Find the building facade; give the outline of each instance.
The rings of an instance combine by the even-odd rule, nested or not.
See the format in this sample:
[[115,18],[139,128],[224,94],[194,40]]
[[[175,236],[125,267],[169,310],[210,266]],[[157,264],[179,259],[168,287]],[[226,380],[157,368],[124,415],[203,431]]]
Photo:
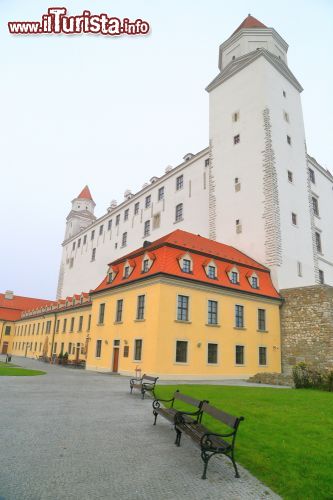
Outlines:
[[112,202],[105,215],[96,219],[93,212],[95,205],[87,188],[72,202],[72,210],[67,219],[57,294],[58,298],[96,287],[106,272],[107,262],[118,258],[141,245],[145,239],[157,239],[177,227],[234,246],[270,268],[275,286],[279,289],[325,283],[333,285],[333,178],[329,171],[320,166],[307,152],[300,93],[304,90],[288,66],[287,55],[288,45],[273,28],[269,28],[249,15],[232,35],[219,48],[219,75],[206,87],[209,94],[209,146],[196,154],[187,154],[181,164],[175,167],[167,167],[163,176],[151,178],[136,195],[126,190],[123,203]]
[[268,269],[232,247],[180,230],[176,231],[109,264],[107,275],[97,288],[89,294],[76,295],[32,310],[25,310],[12,326],[10,338],[12,354],[37,358],[44,356],[57,360],[67,353],[69,361],[85,360],[87,369],[131,375],[138,371],[145,372],[164,378],[197,379],[244,378],[259,372],[271,371],[279,373],[281,368],[280,333],[280,297],[273,285]]

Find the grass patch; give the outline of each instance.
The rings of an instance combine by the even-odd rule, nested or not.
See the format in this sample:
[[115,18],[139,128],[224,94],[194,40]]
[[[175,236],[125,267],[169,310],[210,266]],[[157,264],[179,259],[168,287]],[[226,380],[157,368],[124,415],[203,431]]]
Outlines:
[[[236,441],[236,460],[262,481],[285,499],[333,499],[333,394],[309,389],[293,390],[268,388],[192,385],[180,385],[178,386],[160,386],[156,389],[157,397],[164,399],[170,398],[176,389],[197,399],[207,399],[211,404],[236,416],[245,416],[245,421],[241,422]],[[217,422],[207,419],[210,428],[222,431]]]
[[38,370],[33,370],[22,368],[16,365],[13,365],[9,363],[6,363],[0,362],[0,376],[29,376],[44,375],[46,372]]

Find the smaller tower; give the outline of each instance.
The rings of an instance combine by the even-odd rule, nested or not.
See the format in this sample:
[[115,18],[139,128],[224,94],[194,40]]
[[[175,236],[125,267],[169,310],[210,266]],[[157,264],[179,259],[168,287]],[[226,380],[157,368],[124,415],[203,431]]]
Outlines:
[[95,203],[93,200],[88,186],[86,185],[78,196],[72,200],[72,208],[66,219],[66,224],[65,241],[79,233],[83,229],[92,224],[96,219],[94,213]]

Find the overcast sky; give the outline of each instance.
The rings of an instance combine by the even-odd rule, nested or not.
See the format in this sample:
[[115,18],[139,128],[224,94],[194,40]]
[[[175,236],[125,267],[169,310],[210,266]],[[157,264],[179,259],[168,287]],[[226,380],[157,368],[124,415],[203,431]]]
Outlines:
[[[1,235],[0,258],[0,292],[10,288],[17,294],[54,299],[56,289],[66,217],[70,209],[70,202],[88,183],[96,204],[96,216],[102,215],[112,199],[122,200],[124,191],[128,188],[135,192],[154,175],[162,175],[167,164],[178,165],[186,152],[196,152],[208,145],[208,94],[203,89],[217,75],[218,47],[236,28],[249,12],[269,27],[274,27],[289,45],[288,60],[290,68],[305,89],[302,96],[308,151],[324,166],[333,172],[333,92],[332,38],[333,2],[329,0],[276,1],[176,0],[84,0],[52,1],[0,0],[0,96],[0,163],[1,167],[0,190]],[[151,34],[145,37],[61,36],[14,36],[8,34],[7,22],[13,20],[38,20],[54,4],[67,7],[71,15],[80,15],[85,8],[97,14],[104,12],[117,17],[142,18],[151,23]]]

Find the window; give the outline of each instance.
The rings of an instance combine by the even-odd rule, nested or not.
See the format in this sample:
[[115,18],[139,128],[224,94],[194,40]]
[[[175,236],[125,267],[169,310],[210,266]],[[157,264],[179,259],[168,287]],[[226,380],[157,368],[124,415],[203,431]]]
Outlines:
[[258,278],[256,276],[252,276],[251,279],[251,284],[252,288],[257,289],[258,287]]
[[309,175],[311,183],[315,184],[315,175],[314,171],[310,168],[309,169]]
[[239,121],[239,112],[236,112],[232,114],[232,121],[235,122]]
[[233,141],[234,145],[239,144],[240,142],[240,134],[237,134],[237,135],[233,137]]
[[242,227],[241,223],[239,219],[238,218],[235,222],[236,229],[236,233],[238,234],[242,233]]
[[291,183],[293,183],[293,174],[292,172],[288,170],[288,181]]
[[78,248],[80,248],[81,244],[81,239],[78,239]]
[[183,188],[184,180],[183,175],[181,175],[176,178],[176,189],[177,191],[182,189]]
[[94,240],[95,235],[95,231],[93,230],[91,233],[91,240]]
[[143,263],[143,267],[142,270],[144,273],[148,272],[149,268],[149,261],[148,259],[144,259]]
[[210,159],[208,158],[206,159],[205,160],[205,167],[208,167],[210,164]]
[[146,220],[148,221],[145,221],[144,226],[144,236],[149,236],[150,234],[150,220]]
[[144,319],[145,305],[145,295],[139,295],[137,299],[137,314],[136,318],[137,320],[141,320]]
[[73,332],[74,330],[74,325],[75,319],[73,316],[71,319],[70,328],[70,332]]
[[266,329],[266,310],[262,309],[258,309],[258,330],[263,331],[267,330]]
[[127,232],[124,232],[122,236],[122,247],[125,247],[127,244]]
[[73,242],[72,248],[73,252],[75,250],[76,242]]
[[188,321],[189,315],[189,298],[188,296],[178,295],[177,314],[177,320],[182,321]]
[[302,277],[302,264],[301,262],[297,262],[297,273],[299,277]]
[[99,309],[99,315],[98,324],[102,324],[104,323],[105,309],[105,303],[101,303],[103,304],[100,304]]
[[60,320],[57,320],[56,325],[56,329],[55,330],[57,334],[59,331],[60,324]]
[[265,347],[260,346],[259,349],[259,365],[261,366],[265,366],[267,363],[267,348]]
[[123,309],[123,299],[119,299],[118,301],[117,299],[116,312],[116,322],[120,322],[122,321]]
[[207,363],[210,364],[217,364],[218,360],[218,344],[214,343],[208,343],[207,354]]
[[126,345],[124,347],[123,353],[123,357],[127,357],[125,358],[129,357],[129,347],[130,346]]
[[108,222],[108,231],[110,231],[112,227],[112,220],[111,218]]
[[322,251],[321,236],[319,232],[315,232],[315,236],[316,248],[318,253],[322,253]]
[[124,212],[124,221],[127,221],[129,217],[129,209],[126,209]]
[[158,191],[158,201],[160,201],[164,199],[165,192],[165,188],[164,187],[160,187]]
[[83,240],[83,245],[85,245],[87,241],[87,235],[84,235]]
[[319,217],[319,209],[318,198],[317,198],[313,196],[312,198],[312,202],[313,212],[315,216]]
[[124,269],[124,278],[128,278],[130,274],[130,268],[129,266],[125,266]]
[[95,356],[96,358],[100,358],[101,357],[102,341],[103,340],[97,340],[96,343],[96,351]]
[[134,349],[134,360],[137,361],[141,361],[142,357],[142,339],[137,339],[135,340]]
[[10,335],[11,331],[11,326],[9,326],[7,325],[5,329],[5,335]]
[[216,277],[216,270],[215,266],[209,265],[208,268],[208,277],[212,279],[215,279]]
[[232,271],[230,275],[230,279],[231,283],[236,284],[238,284],[238,272],[236,271]]
[[119,213],[116,217],[116,221],[115,222],[116,226],[118,226],[120,221],[120,215]]
[[96,248],[93,248],[92,251],[91,261],[95,261],[96,255]]
[[291,138],[288,134],[287,136],[287,142],[290,146],[291,144]]
[[57,344],[55,341],[53,348],[53,353],[56,354],[57,350]]
[[235,352],[235,359],[236,365],[244,365],[244,346],[240,345],[236,345]]
[[286,91],[283,90],[283,97],[286,98]]
[[290,214],[292,215],[292,223],[293,225],[297,225],[297,215],[294,213]]
[[235,327],[238,328],[243,328],[244,326],[244,306],[240,305],[235,305]]
[[[46,332],[44,333],[48,333],[46,334],[50,333],[51,329],[51,321],[47,321],[46,324]],[[29,326],[29,334],[30,332],[30,324]]]
[[214,324],[215,326],[218,322],[218,302],[213,300],[208,300],[208,324],[212,325]]
[[161,217],[160,213],[158,213],[153,215],[153,229],[156,229],[160,227],[160,221]]
[[176,357],[175,361],[178,363],[187,363],[187,359],[188,343],[187,341],[176,341]]
[[139,207],[140,205],[138,201],[136,204],[135,202],[134,209],[134,215],[137,215],[139,212]]
[[324,278],[324,272],[321,270],[319,270],[319,282],[320,284],[324,284],[325,283]]
[[188,259],[183,259],[182,262],[182,271],[186,273],[191,273],[191,261]]
[[91,314],[89,314],[88,318],[87,331],[90,331],[91,323]]
[[151,205],[151,195],[147,195],[149,196],[146,196],[145,201],[145,208],[149,208]]
[[62,332],[65,333],[66,331],[67,324],[67,320],[66,317],[63,321],[63,327]]
[[283,114],[283,116],[286,122],[289,123],[289,115],[288,113],[284,111]]
[[102,224],[99,228],[99,235],[102,235],[103,233],[103,226]]
[[175,221],[177,222],[183,220],[183,204],[181,203],[176,206],[175,215]]
[[79,318],[79,322],[78,331],[81,332],[83,327],[83,316],[80,316]]

